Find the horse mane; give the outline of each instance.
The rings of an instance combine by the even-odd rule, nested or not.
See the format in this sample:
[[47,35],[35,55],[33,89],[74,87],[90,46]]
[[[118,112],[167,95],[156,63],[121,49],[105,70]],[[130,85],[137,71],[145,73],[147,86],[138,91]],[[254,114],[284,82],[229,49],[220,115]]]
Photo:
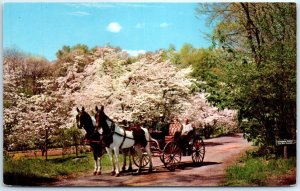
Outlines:
[[88,132],[86,133],[92,133],[94,131],[95,127],[93,123],[92,117],[87,113],[88,112],[83,111],[84,120],[86,121],[86,125],[83,127],[87,127],[84,129]]

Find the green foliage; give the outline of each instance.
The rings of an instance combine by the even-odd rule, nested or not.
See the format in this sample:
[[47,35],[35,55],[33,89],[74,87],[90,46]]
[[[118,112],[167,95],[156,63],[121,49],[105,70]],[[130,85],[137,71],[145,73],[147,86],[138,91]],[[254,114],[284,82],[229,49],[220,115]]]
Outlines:
[[[4,183],[8,185],[39,185],[45,182],[51,182],[59,179],[60,176],[66,176],[92,170],[94,165],[94,161],[91,153],[87,155],[83,154],[76,158],[72,156],[62,158],[61,156],[51,156],[47,161],[40,158],[28,158],[10,157],[6,154],[3,163]],[[101,159],[102,171],[107,172],[109,171],[111,167],[108,155],[104,155]],[[120,162],[122,161],[122,157],[120,155]]]
[[[57,58],[55,66],[55,76],[65,76],[67,72],[68,65],[77,63],[78,65],[77,70],[78,68],[78,72],[82,72],[85,65],[90,62],[90,58],[88,57],[95,48],[90,50],[87,45],[82,44],[78,44],[71,47],[66,45],[61,48],[63,49],[58,50],[56,54]],[[81,57],[81,58],[78,57],[82,56]]]
[[249,155],[240,160],[240,162],[235,164],[231,166],[226,169],[226,176],[227,182],[223,185],[230,186],[262,186],[267,184],[267,179],[273,176],[279,176],[284,174],[296,167],[296,158],[290,158],[286,160],[280,158],[278,159],[271,159],[267,160],[266,158],[262,157],[256,157]]
[[[215,47],[221,48],[217,59],[206,56],[209,60],[203,61],[208,64],[213,63],[217,63],[218,70],[222,72],[214,76],[205,78],[203,82],[198,82],[197,86],[201,89],[208,84],[209,88],[204,88],[210,95],[208,99],[209,101],[220,108],[228,107],[238,109],[241,126],[248,139],[262,146],[274,145],[277,138],[295,139],[296,133],[296,19],[296,11],[295,4],[291,3],[219,3],[217,4],[210,4],[200,5],[197,11],[200,14],[205,14],[209,15],[209,20],[215,27],[212,37]],[[201,68],[196,71],[195,76],[203,76]],[[212,60],[217,60],[217,62],[212,62]]]
[[57,129],[53,134],[51,141],[52,144],[49,146],[54,147],[59,147],[63,148],[63,155],[65,154],[66,150],[72,146],[75,146],[76,154],[77,157],[78,153],[80,142],[81,137],[83,136],[80,130],[74,126],[71,128],[61,129]]
[[170,44],[168,49],[164,50],[163,51],[162,55],[161,56],[162,61],[169,59],[174,63],[178,62],[177,61],[176,57],[177,58],[178,58],[176,53],[176,49],[174,45],[172,44]]
[[18,160],[11,158],[6,158],[4,161],[4,183],[6,184],[33,185],[42,183],[38,181],[51,181],[55,180],[59,176],[82,172],[90,169],[93,165],[93,161],[91,156],[86,156],[82,155],[77,161],[72,157],[66,158],[62,158],[52,157],[46,161],[42,159],[36,158],[22,158]]

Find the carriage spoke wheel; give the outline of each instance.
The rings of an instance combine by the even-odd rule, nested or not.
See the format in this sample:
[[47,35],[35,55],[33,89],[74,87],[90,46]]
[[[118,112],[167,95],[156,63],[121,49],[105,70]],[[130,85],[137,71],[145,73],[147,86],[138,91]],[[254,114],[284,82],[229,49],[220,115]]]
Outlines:
[[174,171],[180,162],[181,160],[181,150],[179,146],[174,142],[168,142],[164,148],[162,157],[162,161],[167,169],[171,171]]
[[[150,158],[146,152],[143,152],[142,157],[142,161],[141,168],[143,168],[149,164],[150,160]],[[132,157],[134,163],[138,168],[140,164],[139,157],[136,151],[135,151]]]
[[201,165],[203,163],[205,152],[205,146],[203,141],[201,137],[197,136],[194,140],[193,142],[192,149],[192,158],[193,162],[197,165]]

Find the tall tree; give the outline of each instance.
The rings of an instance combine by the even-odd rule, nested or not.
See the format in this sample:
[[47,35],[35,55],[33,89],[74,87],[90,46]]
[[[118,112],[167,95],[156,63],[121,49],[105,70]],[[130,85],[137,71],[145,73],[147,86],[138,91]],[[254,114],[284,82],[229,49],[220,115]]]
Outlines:
[[261,145],[274,145],[275,139],[282,138],[295,139],[296,133],[296,4],[292,3],[220,3],[216,4],[200,4],[197,11],[200,15],[205,14],[209,16],[208,22],[214,26],[214,31],[212,37],[215,45],[226,51],[224,58],[227,63],[223,70],[227,73],[225,78],[222,79],[227,87],[231,87],[225,95],[233,98],[231,104],[239,110],[239,119],[248,125],[243,127],[243,129],[249,139]]

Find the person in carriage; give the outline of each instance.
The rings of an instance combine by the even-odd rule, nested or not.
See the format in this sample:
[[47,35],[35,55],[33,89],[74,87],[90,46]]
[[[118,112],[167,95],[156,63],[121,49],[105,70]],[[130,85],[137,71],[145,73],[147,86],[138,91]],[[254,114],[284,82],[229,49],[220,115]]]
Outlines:
[[164,115],[162,114],[160,114],[159,119],[154,125],[151,129],[150,132],[151,132],[151,136],[156,139],[159,140],[160,145],[160,149],[161,147],[162,149],[165,144],[165,136],[167,136],[169,132],[169,122],[164,119],[166,119]]
[[[194,127],[193,124],[190,123],[188,118],[186,118],[183,125],[182,126],[181,134],[180,135],[177,139],[181,147],[183,152],[183,156],[189,155],[191,152],[191,148],[189,144],[189,142],[192,137],[194,131]],[[186,148],[188,148],[188,153],[186,153]]]
[[169,136],[173,136],[176,137],[181,134],[182,129],[182,125],[179,120],[179,118],[175,116],[176,117],[172,118],[169,128]]

